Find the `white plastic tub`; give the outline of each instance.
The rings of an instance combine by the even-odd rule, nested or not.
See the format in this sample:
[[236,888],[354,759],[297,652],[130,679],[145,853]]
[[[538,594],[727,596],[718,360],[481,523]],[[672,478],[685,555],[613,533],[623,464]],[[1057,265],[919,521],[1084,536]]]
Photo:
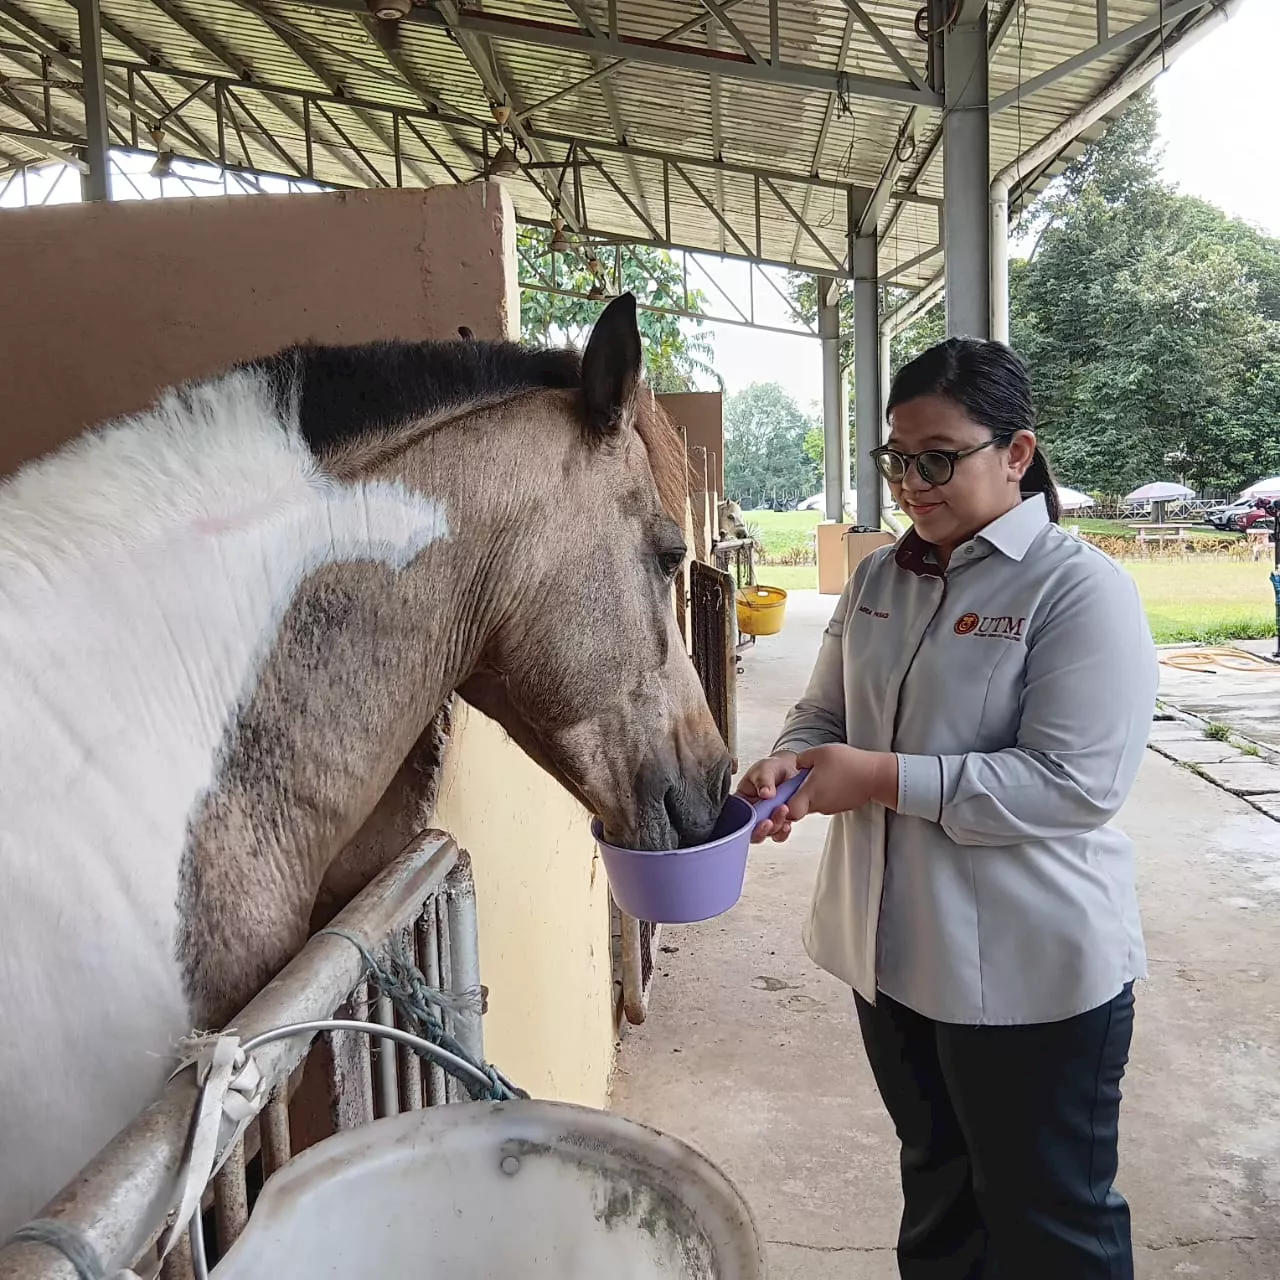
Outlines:
[[216,1280],[299,1280],[327,1276],[366,1280],[417,1277],[455,1280],[763,1280],[766,1263],[750,1211],[736,1188],[715,1166],[683,1142],[609,1113],[564,1104],[522,1101],[441,1106],[374,1122],[324,1141],[295,1158],[267,1183],[244,1233],[213,1272]]

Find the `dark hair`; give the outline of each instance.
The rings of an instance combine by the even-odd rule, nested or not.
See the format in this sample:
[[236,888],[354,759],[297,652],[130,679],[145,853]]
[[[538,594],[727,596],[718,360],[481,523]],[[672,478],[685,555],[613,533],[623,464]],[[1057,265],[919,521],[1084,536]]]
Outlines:
[[[927,395],[944,396],[962,409],[968,417],[997,436],[1010,437],[1020,430],[1035,431],[1036,417],[1030,379],[1025,363],[1011,348],[999,342],[954,336],[926,350],[902,368],[893,381],[887,405],[887,414],[899,405]],[[1054,475],[1042,450],[1037,444],[1033,458],[1021,481],[1024,494],[1043,493],[1051,520],[1058,523],[1061,513]]]

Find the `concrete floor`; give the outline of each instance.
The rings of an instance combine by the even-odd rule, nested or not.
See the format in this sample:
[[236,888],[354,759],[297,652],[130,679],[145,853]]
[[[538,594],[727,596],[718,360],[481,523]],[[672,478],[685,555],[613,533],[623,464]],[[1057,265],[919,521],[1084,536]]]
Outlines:
[[[858,1044],[848,991],[810,964],[798,938],[825,831],[820,819],[800,825],[789,844],[755,850],[743,899],[731,913],[703,925],[663,930],[661,967],[647,1023],[630,1031],[623,1042],[613,1096],[614,1109],[688,1139],[721,1165],[746,1194],[770,1253],[773,1280],[887,1280],[897,1275],[892,1248],[900,1208],[894,1140]],[[1139,991],[1137,1030],[1124,1104],[1121,1186],[1132,1203],[1141,1279],[1260,1280],[1280,1276],[1280,1028],[1275,992],[1280,970],[1280,824],[1151,752],[1123,823],[1137,842],[1152,978]],[[784,713],[803,688],[834,599],[798,592],[790,598],[785,632],[748,653],[740,683],[741,754],[746,761],[766,752]]]
[[[1258,743],[1280,749],[1280,665],[1272,665],[1262,670],[1245,672],[1219,666],[1208,671],[1187,671],[1161,665],[1161,696],[1175,703],[1179,708],[1213,722],[1229,725],[1236,732]],[[1271,640],[1242,642],[1237,647],[1268,658],[1275,657],[1276,639]]]

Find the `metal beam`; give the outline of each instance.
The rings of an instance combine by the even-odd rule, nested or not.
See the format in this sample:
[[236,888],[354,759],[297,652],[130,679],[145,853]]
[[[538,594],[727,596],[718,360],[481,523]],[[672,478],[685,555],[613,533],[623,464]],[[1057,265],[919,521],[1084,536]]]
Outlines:
[[[577,92],[582,88],[611,76],[627,63],[626,57],[602,64],[587,76],[579,78],[526,108],[525,118]],[[707,13],[692,18],[662,34],[658,39],[663,42],[678,40],[681,36],[709,26],[711,19]],[[618,39],[618,30],[615,0],[610,0],[612,18],[605,34],[607,38]],[[721,7],[725,12],[747,1],[746,0],[725,0]]]
[[[810,167],[811,173],[816,177],[820,172],[830,130],[837,109],[838,99],[831,95],[826,102],[823,118]],[[855,22],[851,12],[846,19],[836,66],[843,66],[847,58]],[[800,222],[807,221],[812,194],[812,187],[806,187],[800,213]],[[801,227],[797,226],[792,249],[792,259],[798,255],[802,231]]]
[[879,283],[883,285],[891,284],[898,278],[942,253],[944,249],[943,243],[937,243],[906,261],[898,264],[890,271],[880,277]]
[[904,147],[910,141],[913,155],[916,144],[916,133],[918,126],[918,111],[914,107],[909,112],[895,139],[890,156],[882,170],[880,178],[860,219],[858,227],[859,234],[866,234],[875,230],[884,209],[891,198],[898,175],[912,155],[903,156]]
[[842,0],[843,4],[858,21],[903,75],[925,93],[931,92],[924,78],[861,5],[857,0]]
[[879,530],[881,522],[881,480],[870,454],[880,443],[880,334],[878,310],[877,239],[873,232],[855,238],[850,247],[854,276],[854,378],[857,497],[857,524]]
[[1024,102],[1041,90],[1119,51],[1153,33],[1213,4],[1216,0],[1165,0],[1157,13],[1099,42],[990,101],[990,110],[993,115],[1019,102]]
[[985,15],[974,22],[947,28],[943,38],[946,107],[943,125],[944,173],[944,230],[948,334],[986,338],[990,327],[990,219],[988,203],[990,164],[988,97],[988,37]]
[[1109,23],[1108,0],[1096,0],[1096,26],[1097,40],[1100,44],[1106,41],[1109,35]]
[[715,0],[699,0],[703,7],[714,17],[717,24],[735,41],[751,62],[759,66],[767,65],[767,61],[764,57],[728,14],[724,7]]
[[[712,139],[712,156],[718,160],[723,159],[723,147],[721,105],[721,77],[717,74],[711,74],[708,79],[710,119]],[[716,208],[723,214],[725,202],[725,188],[723,174],[718,172],[715,178],[716,200]],[[709,25],[706,31],[707,48],[714,50],[718,47],[718,28],[714,25]],[[720,245],[722,253],[727,246],[722,231]]]
[[[69,141],[60,145],[50,141],[33,130],[24,130],[0,125],[0,136],[11,137],[18,141],[24,149],[58,162],[69,165],[79,172],[83,181],[87,174],[88,165],[68,149],[73,144]],[[74,145],[82,145],[78,138]]]
[[81,174],[82,198],[86,201],[106,201],[110,199],[109,141],[99,0],[76,0],[81,57],[86,144],[85,158],[88,171]]
[[991,24],[991,28],[988,48],[989,54],[989,60],[993,58],[1014,26],[1019,13],[1027,0],[1005,0],[1005,6],[997,19]]
[[[547,165],[547,155],[522,122],[519,113],[525,104],[512,85],[507,84],[484,32],[471,30],[454,0],[437,0],[437,12],[433,13],[453,35],[459,47],[477,75],[493,103],[509,106],[512,111],[506,127],[523,143],[537,162]],[[550,200],[569,226],[580,233],[586,229],[573,207],[567,207],[560,182],[552,172],[545,170],[545,179],[550,190]],[[522,170],[531,183],[541,191],[541,185],[523,165]]]
[[[316,79],[338,98],[345,96],[345,90],[340,79],[327,68],[310,46],[309,40],[289,23],[255,0],[232,0],[236,5],[258,17]],[[354,114],[388,151],[395,155],[395,147],[389,130],[382,127],[380,122],[366,112],[356,110]],[[419,166],[411,165],[415,176],[425,186],[433,185],[431,178]],[[368,166],[368,162],[347,138],[343,138]],[[336,132],[343,137],[343,131],[331,120]]]
[[[625,146],[627,139],[627,130],[613,85],[603,76],[599,82],[599,88],[616,142]],[[643,182],[634,158],[630,157],[626,160],[634,201],[638,204],[642,220],[652,229],[651,215]],[[600,28],[583,0],[563,0],[567,6],[579,20],[580,24],[594,36],[607,37],[609,33]],[[598,71],[603,70],[606,64],[600,59],[593,59],[593,68]],[[613,24],[616,30],[616,8],[612,13]],[[525,115],[521,119],[529,119],[532,115]]]
[[818,320],[822,362],[825,514],[829,521],[842,521],[844,511],[844,496],[848,486],[848,444],[843,411],[843,372],[841,366],[841,344],[839,307],[840,283],[834,279],[820,275],[817,279]]
[[[592,56],[665,66],[706,74],[714,71],[724,76],[810,91],[936,107],[942,105],[938,94],[919,90],[913,83],[785,62],[756,64],[747,56],[725,51],[714,53],[691,46],[632,36],[601,39],[574,28],[519,17],[481,13],[472,9],[460,14],[451,0],[442,0],[436,9],[415,6],[402,22],[449,28],[453,31],[537,46],[570,50]],[[305,0],[312,7],[356,13],[364,9],[363,0]],[[445,18],[445,6],[458,13],[457,21]]]

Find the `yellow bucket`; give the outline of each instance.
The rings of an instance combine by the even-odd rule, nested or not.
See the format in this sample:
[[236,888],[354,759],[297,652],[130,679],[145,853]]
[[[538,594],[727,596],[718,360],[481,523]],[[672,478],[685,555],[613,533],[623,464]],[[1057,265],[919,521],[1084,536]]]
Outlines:
[[745,634],[758,637],[778,634],[783,626],[787,595],[786,590],[760,585],[739,588],[736,595],[736,610],[739,630]]

